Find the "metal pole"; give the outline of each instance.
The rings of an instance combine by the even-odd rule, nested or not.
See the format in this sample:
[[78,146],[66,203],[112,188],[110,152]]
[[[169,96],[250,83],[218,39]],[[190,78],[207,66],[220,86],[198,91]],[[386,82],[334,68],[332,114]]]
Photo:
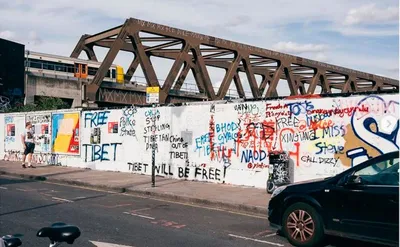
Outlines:
[[28,74],[30,64],[29,66],[29,58],[30,52],[28,49],[26,52],[27,56],[25,62],[25,68],[24,72],[25,70],[24,83],[24,103],[22,104],[26,105],[27,103],[27,95],[28,97],[27,90]]
[[152,138],[152,187],[155,187],[155,157],[156,133],[156,105],[154,104],[152,105],[153,111],[153,115]]

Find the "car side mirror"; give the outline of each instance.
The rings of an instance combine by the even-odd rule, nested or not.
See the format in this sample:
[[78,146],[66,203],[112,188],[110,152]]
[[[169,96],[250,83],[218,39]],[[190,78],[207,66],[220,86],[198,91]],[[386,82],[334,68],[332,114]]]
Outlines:
[[360,176],[354,175],[350,175],[346,180],[344,185],[347,186],[352,186],[359,185],[363,184],[362,178]]

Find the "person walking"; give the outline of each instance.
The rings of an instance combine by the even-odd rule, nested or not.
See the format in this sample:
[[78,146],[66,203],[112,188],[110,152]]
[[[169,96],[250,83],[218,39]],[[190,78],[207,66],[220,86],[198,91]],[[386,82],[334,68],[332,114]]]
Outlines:
[[26,125],[25,130],[21,137],[22,143],[23,143],[24,151],[22,159],[22,167],[25,168],[26,168],[25,161],[26,163],[26,158],[28,158],[28,167],[31,168],[35,168],[31,163],[33,153],[34,153],[35,146],[33,130],[32,129],[32,124],[29,122],[27,122]]

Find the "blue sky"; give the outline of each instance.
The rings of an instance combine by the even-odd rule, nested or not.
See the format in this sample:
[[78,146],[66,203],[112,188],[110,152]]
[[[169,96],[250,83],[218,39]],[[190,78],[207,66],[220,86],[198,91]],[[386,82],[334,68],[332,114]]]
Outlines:
[[[144,1],[128,0],[116,0],[112,1],[96,0],[77,1],[71,0],[24,0],[0,0],[0,37],[26,44],[26,49],[48,53],[69,56],[80,37],[84,33],[93,34],[123,23],[125,19],[132,17],[249,44],[326,62],[397,79],[399,78],[399,5],[397,0],[337,0],[333,1],[311,0],[296,1],[292,0],[277,0],[273,1],[257,0],[246,1],[238,0],[148,0]],[[116,62],[127,68],[130,57],[118,56]],[[99,50],[101,59],[105,52]]]

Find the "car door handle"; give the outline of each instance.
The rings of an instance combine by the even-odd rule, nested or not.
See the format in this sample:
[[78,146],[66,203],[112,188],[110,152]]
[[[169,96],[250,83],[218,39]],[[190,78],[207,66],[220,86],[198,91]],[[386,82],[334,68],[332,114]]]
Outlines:
[[400,202],[398,200],[390,199],[389,201],[392,203],[398,204]]

